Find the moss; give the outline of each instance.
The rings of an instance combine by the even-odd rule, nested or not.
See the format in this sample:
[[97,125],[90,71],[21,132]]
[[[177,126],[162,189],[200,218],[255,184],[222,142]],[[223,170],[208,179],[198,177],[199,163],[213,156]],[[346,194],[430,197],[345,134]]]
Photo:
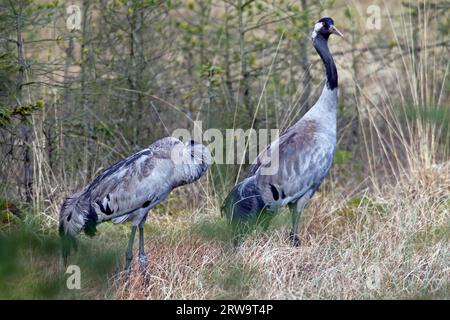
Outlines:
[[6,225],[17,224],[20,220],[21,215],[21,211],[17,205],[12,201],[4,198],[0,198],[0,227]]
[[0,211],[0,227],[6,225],[17,224],[20,220],[19,218],[10,212],[6,210],[2,210],[4,211]]

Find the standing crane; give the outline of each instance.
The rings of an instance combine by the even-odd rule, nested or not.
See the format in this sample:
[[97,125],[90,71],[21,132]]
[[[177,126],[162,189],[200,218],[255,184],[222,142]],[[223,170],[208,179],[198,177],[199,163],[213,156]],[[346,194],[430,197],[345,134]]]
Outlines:
[[[342,37],[342,33],[334,26],[334,21],[327,16],[317,21],[312,32],[312,39],[313,45],[324,64],[326,72],[326,82],[320,97],[313,107],[298,121],[267,147],[255,160],[249,170],[247,177],[233,188],[227,197],[222,207],[222,211],[232,223],[235,228],[253,222],[269,221],[280,207],[288,205],[292,218],[292,228],[289,236],[293,246],[299,246],[300,242],[297,233],[299,218],[306,204],[321,184],[331,167],[336,146],[336,116],[338,77],[336,66],[328,47],[328,39],[332,33]],[[268,167],[273,165],[273,161],[277,161],[277,170],[271,173]],[[271,159],[270,163],[265,159]]]
[[144,250],[144,226],[149,210],[166,199],[169,193],[175,188],[198,180],[206,171],[210,162],[211,156],[207,147],[192,141],[185,144],[178,139],[171,137],[166,137],[155,142],[148,147],[118,162],[106,169],[89,184],[80,191],[65,200],[60,211],[59,226],[59,232],[63,242],[63,257],[66,263],[71,247],[76,248],[76,241],[75,236],[83,230],[88,235],[93,236],[96,232],[96,225],[102,222],[111,220],[115,225],[130,220],[133,224],[126,254],[126,270],[128,276],[133,256],[133,244],[137,228],[139,228],[139,260],[141,270],[145,272],[147,263],[147,257]]

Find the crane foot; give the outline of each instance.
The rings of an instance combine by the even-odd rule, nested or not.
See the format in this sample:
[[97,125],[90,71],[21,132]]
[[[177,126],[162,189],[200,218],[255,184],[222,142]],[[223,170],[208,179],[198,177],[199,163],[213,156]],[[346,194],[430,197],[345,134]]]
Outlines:
[[140,270],[143,278],[143,282],[144,286],[147,286],[149,282],[149,273],[147,270],[148,263],[148,259],[146,255],[144,254],[139,254],[139,256]]
[[299,247],[301,244],[301,242],[299,238],[296,233],[290,232],[289,237],[289,239],[291,243],[294,247]]
[[148,259],[146,255],[144,254],[139,254],[139,258],[140,268],[141,272],[143,272],[147,271]]

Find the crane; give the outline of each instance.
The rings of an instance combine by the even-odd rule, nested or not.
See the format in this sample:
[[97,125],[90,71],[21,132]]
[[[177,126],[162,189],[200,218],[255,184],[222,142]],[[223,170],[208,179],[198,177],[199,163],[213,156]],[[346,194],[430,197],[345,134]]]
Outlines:
[[77,248],[76,235],[83,230],[89,236],[95,235],[97,224],[110,220],[115,224],[131,221],[132,225],[131,233],[126,254],[126,264],[125,268],[128,276],[133,256],[133,245],[136,232],[139,227],[139,260],[141,270],[145,272],[147,263],[147,257],[144,250],[144,226],[149,211],[158,204],[166,199],[170,192],[177,187],[197,181],[207,170],[211,159],[210,152],[206,146],[192,141],[185,143],[174,137],[166,137],[155,142],[148,147],[114,164],[106,169],[89,184],[73,195],[65,199],[60,211],[59,224],[59,232],[62,239],[63,257],[66,264],[71,248]]
[[[291,213],[292,225],[289,237],[291,242],[294,246],[300,246],[300,241],[297,234],[299,218],[306,204],[321,184],[331,167],[336,146],[336,115],[338,80],[338,73],[332,56],[328,47],[328,38],[333,34],[343,37],[342,33],[335,27],[333,19],[325,17],[317,21],[312,32],[312,42],[325,67],[326,75],[326,83],[318,100],[305,115],[266,148],[253,162],[245,179],[234,186],[222,205],[222,213],[231,221],[235,232],[239,232],[251,223],[266,223],[277,213],[279,208],[287,205]],[[272,166],[275,160],[277,169],[272,172],[267,168]]]

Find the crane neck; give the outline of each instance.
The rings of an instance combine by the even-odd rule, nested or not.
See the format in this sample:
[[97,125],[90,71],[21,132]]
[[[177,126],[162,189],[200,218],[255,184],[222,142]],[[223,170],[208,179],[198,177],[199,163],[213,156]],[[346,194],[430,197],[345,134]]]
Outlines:
[[206,146],[200,144],[196,144],[186,145],[180,144],[180,150],[178,150],[178,155],[176,158],[172,158],[172,161],[174,161],[176,174],[175,172],[176,180],[174,183],[174,187],[180,186],[182,185],[191,183],[197,180],[207,171],[208,167],[211,162],[211,155],[209,151]]
[[332,134],[336,134],[336,118],[337,98],[338,76],[336,67],[332,56],[328,47],[328,39],[321,34],[319,32],[314,39],[313,37],[313,45],[324,63],[326,71],[326,83],[319,98],[315,104],[304,116],[300,121],[304,118],[311,118],[322,123],[325,127],[329,129]]
[[318,53],[322,60],[325,66],[327,80],[326,85],[329,90],[332,90],[338,87],[338,76],[336,66],[333,58],[329,50],[328,45],[328,38],[325,38],[320,32],[313,40],[314,47]]

